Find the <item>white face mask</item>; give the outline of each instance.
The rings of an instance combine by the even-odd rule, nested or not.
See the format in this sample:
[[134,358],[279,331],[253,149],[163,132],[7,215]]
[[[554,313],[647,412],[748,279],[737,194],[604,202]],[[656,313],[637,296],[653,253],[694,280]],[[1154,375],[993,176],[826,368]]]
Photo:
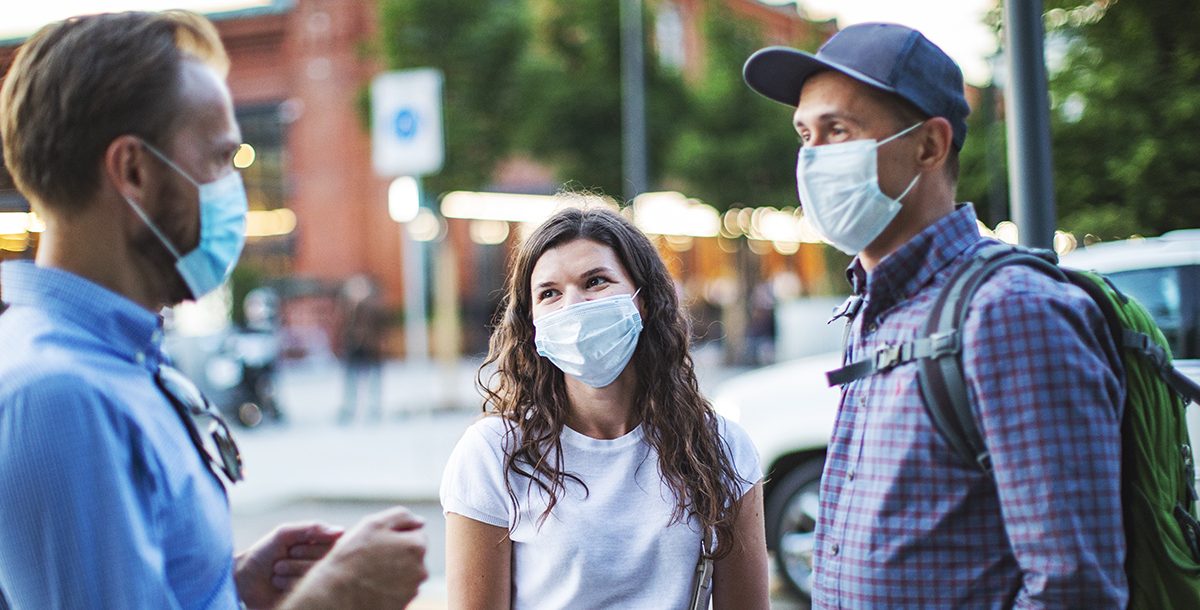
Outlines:
[[637,292],[573,304],[535,319],[535,344],[538,354],[547,358],[565,373],[594,388],[604,387],[612,383],[626,367],[634,352],[643,326],[639,311],[633,301]]
[[801,148],[798,153],[797,170],[797,186],[804,214],[825,240],[847,254],[856,255],[872,243],[900,211],[900,202],[915,185],[920,175],[916,176],[896,200],[887,196],[879,190],[877,167],[877,148],[912,131],[923,123],[917,123],[882,141],[866,139]]

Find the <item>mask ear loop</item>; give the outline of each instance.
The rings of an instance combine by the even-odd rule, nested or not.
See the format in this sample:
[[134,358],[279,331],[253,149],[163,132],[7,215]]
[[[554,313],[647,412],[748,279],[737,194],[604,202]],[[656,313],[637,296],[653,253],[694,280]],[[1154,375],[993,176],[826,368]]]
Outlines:
[[[913,131],[925,123],[924,119],[877,143],[877,147],[899,138]],[[914,188],[920,176],[919,172],[900,195],[894,199],[897,202],[902,202],[903,198]]]
[[889,142],[899,138],[913,131],[925,123],[926,121],[922,120],[902,130],[901,131],[878,142],[876,146],[881,146]]
[[129,197],[121,195],[143,222],[177,261],[182,258],[181,254],[170,242],[157,226],[153,223],[144,210]]
[[202,185],[155,147],[146,141],[141,140],[142,145],[172,169],[181,175],[199,189]]
[[904,197],[909,193],[916,184],[921,175],[922,174],[918,173],[909,184],[907,188],[894,200],[900,203]]

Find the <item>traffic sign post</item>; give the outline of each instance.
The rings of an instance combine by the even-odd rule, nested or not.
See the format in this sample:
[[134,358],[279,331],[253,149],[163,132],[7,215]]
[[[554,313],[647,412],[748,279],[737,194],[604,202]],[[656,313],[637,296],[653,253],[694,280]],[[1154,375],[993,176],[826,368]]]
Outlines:
[[377,175],[390,178],[401,176],[421,176],[435,173],[441,169],[444,159],[441,100],[443,79],[440,71],[428,68],[380,73],[373,81],[371,87],[372,117],[372,162]]
[[[373,80],[371,86],[372,122],[372,164],[376,173],[384,178],[412,177],[415,183],[404,189],[393,188],[388,191],[416,190],[418,201],[424,200],[420,177],[440,171],[444,161],[444,145],[441,102],[443,77],[439,69],[424,68],[382,73]],[[402,256],[405,293],[405,339],[407,360],[420,362],[427,361],[429,357],[426,299],[426,254],[424,245],[415,239],[401,222]],[[399,202],[389,201],[389,208],[400,208]]]

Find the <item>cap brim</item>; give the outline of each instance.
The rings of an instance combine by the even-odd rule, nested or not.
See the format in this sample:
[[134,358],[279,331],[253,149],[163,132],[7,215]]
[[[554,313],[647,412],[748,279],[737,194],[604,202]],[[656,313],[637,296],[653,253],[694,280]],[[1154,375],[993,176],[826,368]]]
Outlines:
[[800,91],[807,79],[812,75],[820,71],[831,70],[839,72],[864,83],[889,92],[895,92],[893,88],[857,71],[817,57],[808,53],[787,47],[769,47],[760,50],[751,55],[743,66],[743,80],[756,92],[770,99],[794,107],[798,104]]

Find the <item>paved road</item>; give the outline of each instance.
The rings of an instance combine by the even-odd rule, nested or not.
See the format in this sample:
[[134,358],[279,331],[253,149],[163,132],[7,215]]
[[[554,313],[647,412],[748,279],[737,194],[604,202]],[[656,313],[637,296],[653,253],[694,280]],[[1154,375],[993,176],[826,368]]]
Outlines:
[[[336,423],[341,396],[341,374],[331,362],[319,362],[285,369],[279,377],[280,399],[289,421],[283,426],[266,426],[237,434],[247,468],[247,480],[231,490],[235,544],[242,549],[281,523],[316,519],[348,527],[369,513],[402,503],[424,518],[429,542],[427,561],[430,577],[412,608],[446,608],[444,535],[445,523],[436,499],[442,468],[462,432],[478,415],[478,399],[472,390],[475,364],[467,361],[453,366],[409,366],[397,361],[385,366],[383,389],[384,414],[379,420],[363,417],[344,426]],[[804,608],[780,591],[777,582],[771,602],[776,609]],[[710,386],[731,371],[719,370],[701,376],[702,387]]]

